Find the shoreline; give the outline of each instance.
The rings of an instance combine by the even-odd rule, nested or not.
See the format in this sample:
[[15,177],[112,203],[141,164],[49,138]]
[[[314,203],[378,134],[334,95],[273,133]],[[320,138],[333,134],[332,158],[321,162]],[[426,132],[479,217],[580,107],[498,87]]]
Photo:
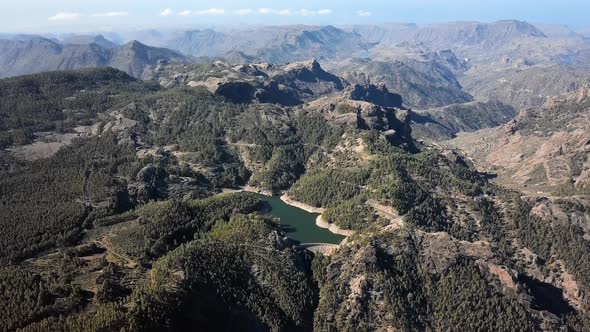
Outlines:
[[294,207],[296,207],[310,213],[322,214],[325,210],[324,208],[319,208],[300,202],[296,201],[291,198],[286,193],[279,197],[283,202]]
[[347,238],[355,233],[353,230],[346,230],[342,229],[336,225],[334,224],[327,223],[323,218],[321,214],[316,218],[316,226],[326,229],[332,233],[336,234],[337,235],[345,236],[344,242]]
[[[319,208],[300,202],[293,200],[287,193],[283,193],[280,197],[281,201],[290,206],[296,207],[309,213],[318,214],[315,222],[316,226],[323,229],[327,229],[331,233],[345,237],[339,245],[346,243],[349,236],[353,235],[356,231],[342,229],[336,225],[328,223],[323,219],[322,215],[326,208]],[[223,193],[250,192],[260,194],[266,196],[275,196],[273,191],[249,186],[244,186],[243,188],[235,189],[223,189]]]
[[323,219],[322,215],[325,210],[324,208],[317,208],[301,202],[296,201],[289,197],[288,194],[283,194],[280,198],[283,202],[291,206],[296,207],[305,211],[311,213],[319,214],[316,219],[315,224],[320,228],[326,229],[332,233],[338,235],[346,237],[341,244],[346,242],[347,238],[355,233],[353,230],[346,230],[342,229],[335,224],[331,224],[327,222]]

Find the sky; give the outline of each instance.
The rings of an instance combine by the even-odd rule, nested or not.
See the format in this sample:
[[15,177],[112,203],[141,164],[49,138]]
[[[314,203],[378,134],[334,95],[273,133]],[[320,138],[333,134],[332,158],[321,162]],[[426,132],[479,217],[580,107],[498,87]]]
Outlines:
[[0,0],[0,33],[16,33],[85,32],[159,28],[182,28],[250,24],[330,24],[334,25],[396,22],[408,22],[422,24],[450,21],[493,21],[503,19],[515,19],[537,22],[565,24],[574,28],[590,26],[590,0],[273,0],[98,0]]

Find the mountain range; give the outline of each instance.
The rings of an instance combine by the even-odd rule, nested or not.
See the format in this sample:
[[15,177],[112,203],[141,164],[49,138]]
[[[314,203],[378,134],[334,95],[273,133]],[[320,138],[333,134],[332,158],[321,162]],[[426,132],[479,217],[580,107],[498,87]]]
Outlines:
[[590,331],[590,44],[582,33],[562,26],[512,21],[454,22],[431,25],[389,24],[343,26],[254,26],[193,30],[140,30],[100,35],[0,35],[0,96],[0,331],[21,331],[401,331]]
[[23,39],[0,40],[0,77],[14,76],[46,71],[95,67],[104,67],[109,66],[123,70],[136,77],[141,77],[151,68],[161,61],[187,62],[188,58],[177,52],[162,48],[150,47],[136,41],[117,46],[100,36],[91,38],[81,37],[73,37],[61,43],[49,39],[38,37]]
[[[5,35],[0,40],[0,78],[49,70],[109,66],[123,70],[136,77],[147,77],[160,60],[183,63],[203,63],[221,60],[230,64],[265,63],[284,63],[317,59],[330,70],[354,83],[365,82],[383,83],[391,90],[404,96],[406,105],[413,108],[429,108],[474,101],[500,100],[516,108],[541,105],[548,96],[572,90],[584,83],[580,70],[590,57],[590,43],[579,34],[564,26],[543,24],[535,25],[520,21],[500,21],[492,23],[456,22],[422,26],[414,24],[392,24],[345,26],[270,26],[177,31],[153,30],[113,33],[105,35],[81,35],[69,34],[61,36]],[[555,75],[560,77],[560,84],[546,84],[544,80]],[[526,88],[522,88],[524,82],[531,82]]]
[[[513,121],[514,109],[500,103],[473,102],[421,111],[405,109],[402,96],[389,91],[385,85],[351,83],[324,70],[316,60],[282,65],[185,64],[160,62],[145,82],[112,68],[57,71],[0,80],[1,167],[0,258],[0,288],[7,300],[0,303],[2,329],[76,330],[76,326],[99,326],[103,330],[180,330],[193,326],[245,331],[298,330],[363,330],[371,320],[371,330],[469,329],[473,326],[522,331],[583,328],[590,301],[586,295],[590,282],[586,257],[590,252],[585,237],[590,203],[585,200],[587,177],[588,89],[551,99],[539,111],[524,111]],[[234,191],[238,189],[283,193],[303,207],[321,212],[320,220],[349,234],[345,241],[315,254],[291,241],[258,195]],[[491,181],[494,173],[483,173],[469,139],[465,149],[448,148],[440,139],[480,134],[488,129],[501,133],[489,156],[514,160],[505,173],[532,177],[520,193]],[[534,196],[526,188],[538,189],[536,179],[564,186],[559,197]],[[538,176],[540,167],[548,174],[545,180]],[[511,154],[511,145],[523,154]],[[459,306],[476,309],[457,312]]]

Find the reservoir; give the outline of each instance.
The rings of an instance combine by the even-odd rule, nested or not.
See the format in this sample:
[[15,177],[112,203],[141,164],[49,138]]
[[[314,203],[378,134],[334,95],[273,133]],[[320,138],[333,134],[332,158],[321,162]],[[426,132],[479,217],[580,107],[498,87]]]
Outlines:
[[272,196],[258,195],[259,199],[263,200],[269,204],[271,208],[270,215],[280,219],[281,227],[288,237],[301,243],[320,243],[339,244],[344,238],[344,236],[334,234],[326,229],[318,227],[315,223],[318,214],[310,213],[301,209],[291,206],[285,203],[277,196]]

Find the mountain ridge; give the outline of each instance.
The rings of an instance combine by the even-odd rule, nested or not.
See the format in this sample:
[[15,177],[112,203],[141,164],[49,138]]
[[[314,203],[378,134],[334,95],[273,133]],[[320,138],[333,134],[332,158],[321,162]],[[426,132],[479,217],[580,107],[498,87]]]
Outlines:
[[44,38],[32,38],[24,41],[0,40],[0,77],[15,76],[53,70],[111,66],[122,69],[135,76],[142,77],[147,68],[155,67],[159,60],[183,62],[190,60],[176,52],[160,48],[153,48],[136,41],[131,42],[115,47],[110,44],[106,47],[94,42],[87,44],[63,44]]

